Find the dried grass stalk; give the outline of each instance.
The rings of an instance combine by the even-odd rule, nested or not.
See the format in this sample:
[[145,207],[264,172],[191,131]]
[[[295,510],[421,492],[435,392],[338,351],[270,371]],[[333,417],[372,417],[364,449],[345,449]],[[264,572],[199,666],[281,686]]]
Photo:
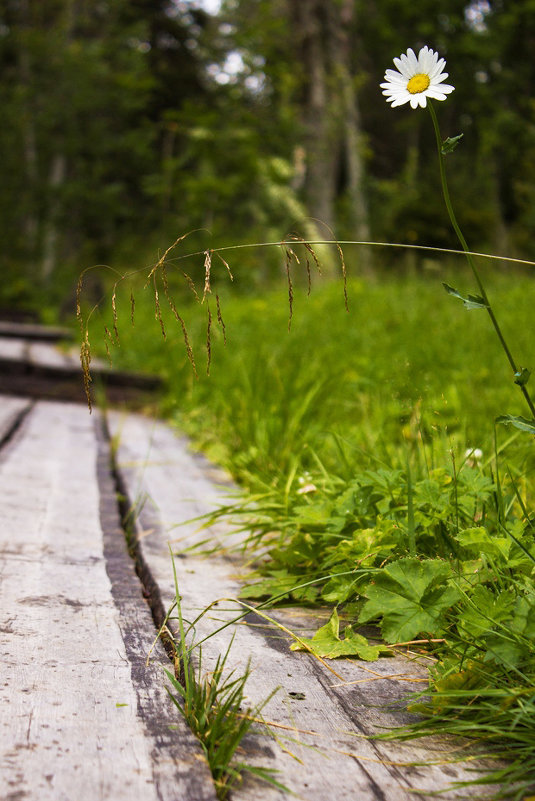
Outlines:
[[207,336],[206,340],[207,362],[207,375],[210,375],[211,357],[211,337],[212,317],[210,309],[209,304],[207,304]]
[[211,267],[213,250],[209,249],[204,252],[205,257],[204,266],[205,274],[205,278],[202,302],[203,304],[207,295],[211,293]]
[[226,329],[224,321],[222,316],[219,296],[220,295],[216,294],[217,316],[218,323],[221,327],[223,334],[223,338],[225,347],[227,343],[226,336]]

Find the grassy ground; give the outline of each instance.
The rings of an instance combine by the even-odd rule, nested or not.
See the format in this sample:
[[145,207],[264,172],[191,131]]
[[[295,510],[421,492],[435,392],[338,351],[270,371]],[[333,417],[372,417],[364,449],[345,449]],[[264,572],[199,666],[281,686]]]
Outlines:
[[[308,298],[305,288],[293,287],[293,322],[288,333],[288,289],[283,285],[259,296],[238,296],[224,287],[220,297],[220,314],[211,295],[211,375],[206,377],[206,308],[183,301],[179,308],[188,328],[199,378],[185,355],[182,329],[160,303],[168,343],[162,342],[150,290],[136,294],[136,324],[131,327],[129,299],[116,296],[121,347],[113,354],[118,365],[162,372],[170,383],[163,410],[212,457],[227,467],[246,491],[233,510],[234,518],[252,531],[249,544],[269,551],[245,597],[332,604],[353,627],[339,634],[338,617],[309,644],[317,653],[347,652],[367,658],[369,645],[353,631],[362,623],[377,623],[386,643],[414,642],[437,657],[431,675],[432,697],[413,702],[424,714],[421,724],[405,734],[412,736],[434,729],[479,736],[485,749],[509,757],[509,766],[493,778],[504,790],[522,799],[535,780],[535,590],[535,531],[532,436],[493,423],[501,413],[529,415],[483,310],[468,311],[440,287],[441,278],[471,292],[467,275],[431,277],[380,277],[374,283],[349,282],[349,311],[345,310],[341,282],[316,285]],[[533,367],[533,335],[531,329],[532,278],[519,274],[486,276],[488,293],[521,367]]]

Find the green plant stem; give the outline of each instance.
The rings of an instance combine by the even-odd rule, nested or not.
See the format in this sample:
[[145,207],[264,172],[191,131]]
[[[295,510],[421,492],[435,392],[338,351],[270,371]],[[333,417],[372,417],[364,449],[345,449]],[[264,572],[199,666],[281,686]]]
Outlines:
[[[467,243],[455,216],[449,193],[442,150],[442,139],[436,114],[433,104],[429,101],[428,105],[434,128],[438,153],[440,174],[443,195],[450,221],[468,261],[493,326],[514,374],[519,372],[518,368],[499,325]],[[535,406],[525,385],[520,385],[521,390],[532,414],[535,419]]]

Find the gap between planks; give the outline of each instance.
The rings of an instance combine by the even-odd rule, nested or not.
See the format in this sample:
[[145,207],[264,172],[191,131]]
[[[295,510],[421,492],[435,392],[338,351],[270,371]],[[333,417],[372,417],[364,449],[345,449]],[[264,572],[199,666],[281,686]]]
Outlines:
[[0,796],[6,799],[52,801],[87,799],[94,801],[215,801],[213,783],[199,744],[174,709],[165,692],[162,665],[169,664],[159,643],[148,667],[145,659],[154,639],[154,625],[126,547],[116,503],[116,488],[110,473],[109,445],[99,425],[83,405],[36,402],[0,397],[0,429],[6,442],[0,453],[0,494],[3,512],[0,522],[1,581],[0,592],[2,615],[0,637],[3,668],[0,689]]

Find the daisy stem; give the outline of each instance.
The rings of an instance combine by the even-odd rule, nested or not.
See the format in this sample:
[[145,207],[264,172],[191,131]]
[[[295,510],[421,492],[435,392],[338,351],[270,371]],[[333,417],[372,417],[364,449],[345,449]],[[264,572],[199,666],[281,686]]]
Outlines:
[[[432,102],[428,100],[428,106],[431,116],[435,133],[439,162],[440,175],[444,200],[452,226],[458,238],[469,264],[477,284],[486,309],[496,333],[514,374],[519,372],[518,368],[506,341],[495,315],[491,304],[463,234],[456,218],[451,201],[446,176],[444,157],[442,150],[442,139],[436,114]],[[535,406],[525,385],[519,386],[533,416],[535,419]]]

